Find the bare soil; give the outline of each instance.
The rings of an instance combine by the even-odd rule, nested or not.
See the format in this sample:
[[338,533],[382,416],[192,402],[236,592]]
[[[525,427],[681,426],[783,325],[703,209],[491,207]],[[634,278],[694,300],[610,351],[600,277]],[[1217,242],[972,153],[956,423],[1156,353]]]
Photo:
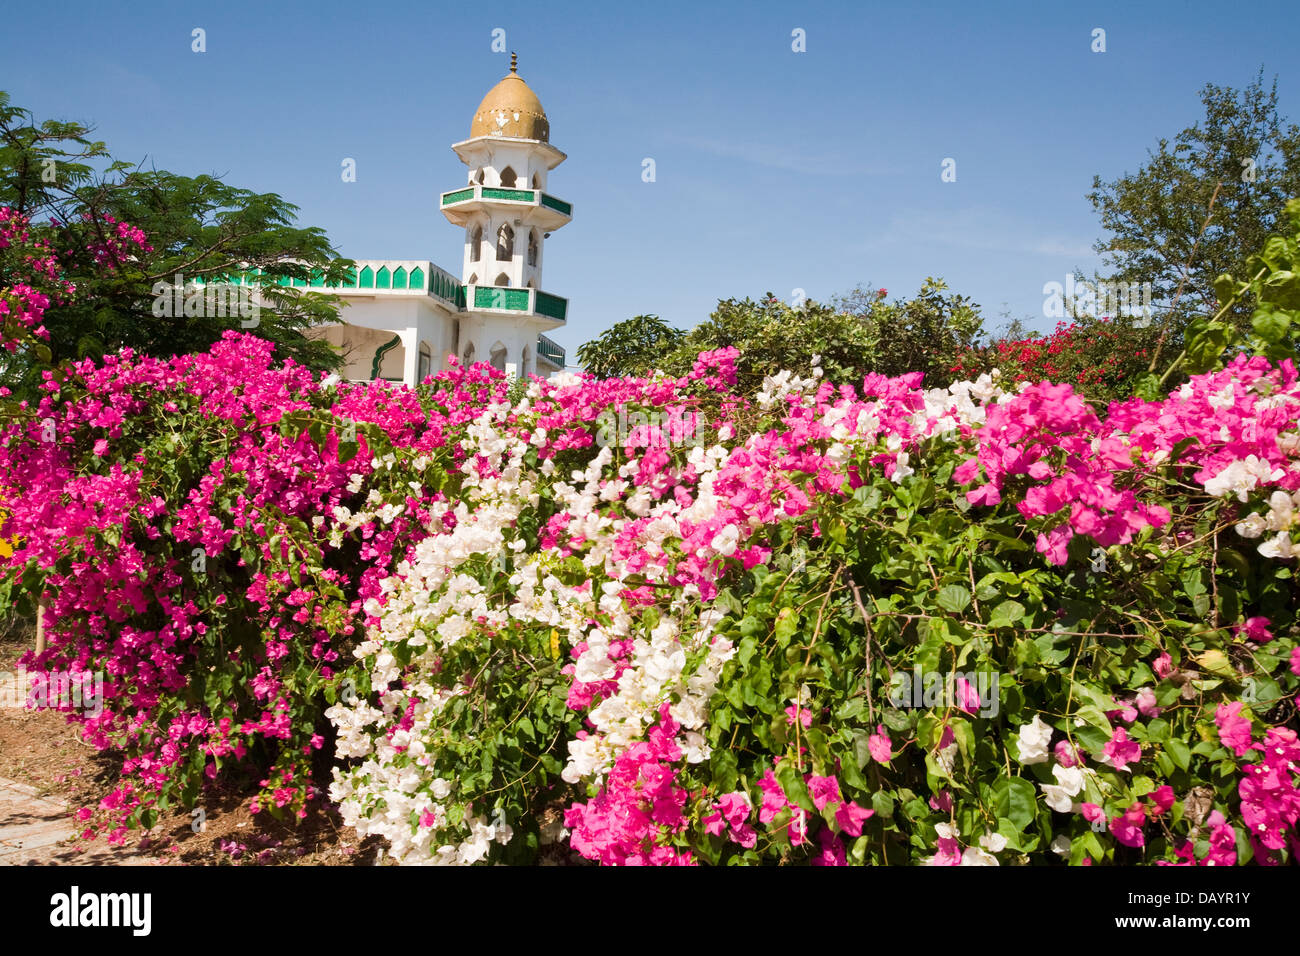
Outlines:
[[[6,801],[0,804],[0,831],[11,834],[24,828],[53,826],[61,804],[66,814],[67,839],[13,855],[10,861],[28,864],[289,865],[366,865],[376,863],[382,842],[377,836],[359,842],[355,832],[343,826],[335,810],[317,806],[297,824],[277,821],[264,813],[253,815],[247,807],[255,793],[210,786],[203,796],[204,821],[196,833],[194,816],[183,810],[165,813],[152,829],[130,831],[122,845],[109,846],[104,836],[86,841],[77,835],[83,828],[73,816],[78,807],[94,807],[116,784],[115,761],[81,741],[77,727],[60,712],[0,706],[0,778],[20,785],[6,789]],[[0,675],[15,672],[19,658],[35,645],[32,622],[12,618],[0,624]]]

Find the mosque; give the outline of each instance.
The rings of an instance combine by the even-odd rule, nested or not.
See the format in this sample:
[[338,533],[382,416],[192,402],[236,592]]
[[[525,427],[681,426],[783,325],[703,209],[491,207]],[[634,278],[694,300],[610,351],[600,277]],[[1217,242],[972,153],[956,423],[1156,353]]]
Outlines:
[[539,99],[518,74],[516,56],[512,52],[510,72],[487,93],[473,117],[469,137],[451,147],[468,169],[467,185],[441,194],[438,205],[448,220],[466,233],[459,277],[427,260],[358,260],[349,283],[327,289],[343,298],[342,324],[318,327],[312,334],[341,348],[349,361],[342,377],[358,382],[380,378],[411,385],[448,366],[448,356],[458,356],[463,365],[485,360],[511,376],[546,375],[564,369],[565,351],[544,334],[565,324],[568,301],[542,289],[545,239],[571,220],[572,205],[547,192],[549,175],[567,156],[549,142],[549,123]]

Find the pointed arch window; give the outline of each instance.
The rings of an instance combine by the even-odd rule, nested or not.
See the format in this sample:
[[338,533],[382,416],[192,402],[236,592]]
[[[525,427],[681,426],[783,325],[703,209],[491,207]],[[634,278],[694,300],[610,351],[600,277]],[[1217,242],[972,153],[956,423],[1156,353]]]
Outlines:
[[483,231],[481,226],[476,225],[470,234],[469,240],[470,244],[470,262],[477,262],[480,260]]
[[495,286],[502,287],[509,287],[510,283],[510,279],[507,273],[501,272],[497,277],[494,283]]
[[527,255],[527,262],[529,266],[533,267],[537,266],[539,246],[537,231],[533,230],[529,235]]
[[514,229],[507,223],[502,225],[498,232],[497,241],[496,260],[501,261],[508,261],[513,258],[515,239]]
[[516,186],[517,180],[517,175],[512,167],[508,166],[500,173],[500,186],[507,188],[512,188]]
[[535,190],[541,188],[540,183],[540,179],[539,174],[535,173],[532,178],[532,186]]

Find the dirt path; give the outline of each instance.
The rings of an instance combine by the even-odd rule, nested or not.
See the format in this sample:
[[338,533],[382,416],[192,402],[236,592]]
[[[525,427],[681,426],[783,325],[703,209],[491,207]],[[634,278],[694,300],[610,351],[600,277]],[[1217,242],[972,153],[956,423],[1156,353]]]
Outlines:
[[157,857],[138,855],[127,848],[110,846],[102,840],[88,849],[77,839],[68,805],[63,801],[40,796],[36,787],[0,777],[0,866],[17,865],[134,865],[157,864]]

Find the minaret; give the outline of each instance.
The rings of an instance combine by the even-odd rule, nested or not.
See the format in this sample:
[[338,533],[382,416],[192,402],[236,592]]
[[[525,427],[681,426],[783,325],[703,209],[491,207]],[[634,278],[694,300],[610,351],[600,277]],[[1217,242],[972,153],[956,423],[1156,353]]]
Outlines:
[[512,52],[510,72],[486,94],[472,120],[470,138],[452,146],[469,170],[467,187],[441,194],[440,207],[449,221],[465,229],[462,281],[466,287],[466,313],[461,323],[458,352],[462,361],[490,361],[499,368],[525,375],[535,370],[539,334],[563,325],[567,316],[567,300],[541,291],[545,238],[571,220],[572,205],[546,193],[549,173],[567,157],[549,142],[549,122],[538,98],[517,73],[517,56]]

